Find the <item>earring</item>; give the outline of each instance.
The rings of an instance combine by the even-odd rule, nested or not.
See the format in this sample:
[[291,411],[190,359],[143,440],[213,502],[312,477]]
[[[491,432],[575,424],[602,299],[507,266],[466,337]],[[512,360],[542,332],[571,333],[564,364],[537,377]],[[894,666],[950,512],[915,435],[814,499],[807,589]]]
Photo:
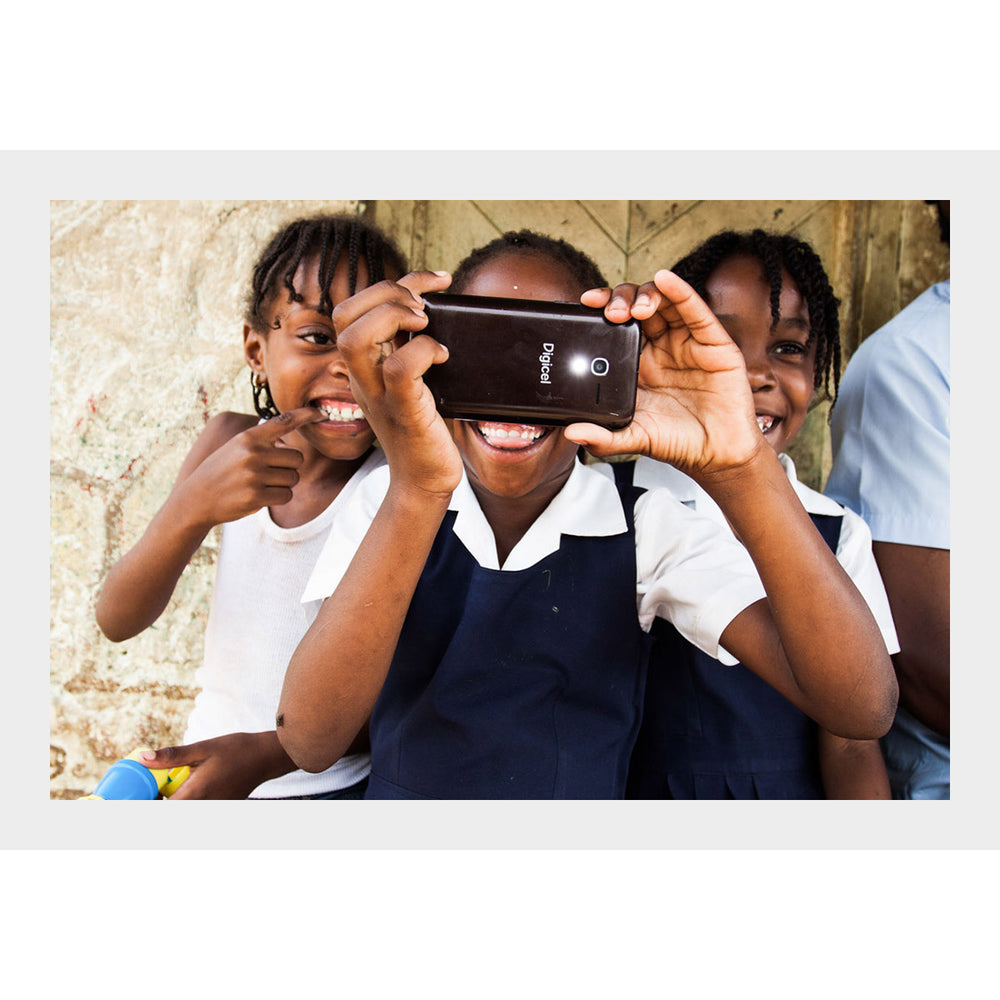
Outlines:
[[[280,414],[271,396],[266,377],[250,369],[250,379],[255,411],[262,418],[267,419]],[[260,400],[263,395],[263,404]]]

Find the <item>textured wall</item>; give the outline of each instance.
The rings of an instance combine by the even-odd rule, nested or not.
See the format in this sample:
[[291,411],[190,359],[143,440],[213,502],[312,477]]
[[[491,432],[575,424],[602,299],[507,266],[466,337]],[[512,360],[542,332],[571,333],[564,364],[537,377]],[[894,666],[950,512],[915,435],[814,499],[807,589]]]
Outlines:
[[[451,268],[472,248],[508,228],[525,226],[569,239],[594,256],[611,281],[645,278],[720,227],[761,225],[802,235],[819,250],[841,299],[845,344],[849,349],[949,268],[947,250],[938,243],[932,213],[922,202],[631,202],[627,201],[252,202],[54,202],[51,206],[50,368],[51,372],[51,664],[51,796],[71,799],[91,791],[109,764],[141,743],[164,745],[180,741],[191,706],[217,544],[217,528],[196,555],[161,619],[145,633],[117,646],[102,638],[92,614],[97,591],[106,569],[135,541],[165,497],[190,446],[210,415],[228,408],[253,412],[241,345],[243,295],[254,259],[275,228],[301,214],[322,210],[365,210],[394,235],[415,266]],[[820,482],[826,457],[825,411],[820,410],[803,433],[796,458],[807,481]]]

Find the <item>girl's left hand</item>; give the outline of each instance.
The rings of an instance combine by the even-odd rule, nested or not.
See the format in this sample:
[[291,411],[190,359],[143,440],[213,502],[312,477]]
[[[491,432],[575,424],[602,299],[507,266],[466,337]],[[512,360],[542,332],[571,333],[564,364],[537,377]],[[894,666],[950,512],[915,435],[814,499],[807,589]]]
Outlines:
[[603,309],[611,322],[625,322],[630,316],[640,320],[644,337],[639,370],[639,389],[635,417],[628,427],[615,432],[589,424],[576,423],[566,428],[566,436],[601,457],[619,454],[643,454],[671,464],[696,478],[735,468],[752,460],[766,445],[755,418],[753,402],[743,356],[712,311],[687,283],[668,270],[659,270],[652,281],[639,286],[624,284],[612,289],[594,289],[581,296],[583,304]]

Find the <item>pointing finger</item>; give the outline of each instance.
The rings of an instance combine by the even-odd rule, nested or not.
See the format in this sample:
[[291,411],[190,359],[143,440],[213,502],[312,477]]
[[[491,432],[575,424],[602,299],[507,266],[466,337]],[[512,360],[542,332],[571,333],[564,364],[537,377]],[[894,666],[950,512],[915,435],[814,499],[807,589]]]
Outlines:
[[248,433],[264,443],[274,443],[287,434],[306,424],[320,421],[325,419],[325,414],[316,407],[301,407],[277,415],[272,417],[262,424],[250,429]]

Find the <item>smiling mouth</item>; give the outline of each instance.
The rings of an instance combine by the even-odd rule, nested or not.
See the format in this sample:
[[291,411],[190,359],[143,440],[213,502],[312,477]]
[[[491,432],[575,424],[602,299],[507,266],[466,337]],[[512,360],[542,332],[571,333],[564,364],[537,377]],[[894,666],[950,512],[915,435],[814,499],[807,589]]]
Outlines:
[[522,450],[530,447],[550,433],[553,428],[533,425],[502,423],[501,422],[476,422],[475,426],[479,434],[491,447],[503,450]]
[[777,418],[772,415],[757,415],[756,419],[761,431],[765,434],[780,422],[780,418]]
[[328,421],[338,423],[352,423],[366,419],[364,413],[356,403],[344,401],[321,399],[311,404],[320,410],[326,417]]

